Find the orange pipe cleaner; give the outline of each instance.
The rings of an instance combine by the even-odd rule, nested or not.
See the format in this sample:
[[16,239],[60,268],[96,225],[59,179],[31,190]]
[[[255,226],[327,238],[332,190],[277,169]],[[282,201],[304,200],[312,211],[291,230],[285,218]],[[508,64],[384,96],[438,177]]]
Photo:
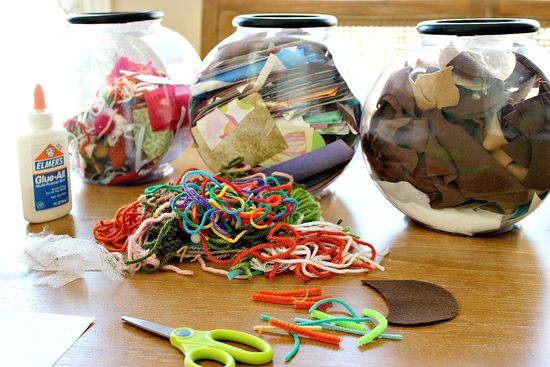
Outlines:
[[252,294],[251,299],[252,301],[256,301],[263,302],[279,304],[292,305],[293,299],[294,298],[288,297],[275,295],[263,294]]
[[292,305],[298,303],[305,303],[309,304],[308,309],[312,305],[317,301],[327,298],[332,298],[332,296],[324,296],[306,297],[298,300],[295,296],[285,296],[266,294],[256,293],[251,295],[251,300],[256,301],[270,303]]
[[322,294],[322,289],[320,288],[311,288],[307,289],[301,289],[289,291],[267,290],[261,290],[257,293],[264,294],[276,295],[285,296],[307,296],[305,297],[314,296],[318,296]]
[[318,332],[301,327],[294,324],[274,319],[270,319],[269,324],[276,327],[289,332],[293,332],[300,335],[306,336],[312,339],[328,343],[335,344],[340,344],[341,338],[337,336],[324,333]]

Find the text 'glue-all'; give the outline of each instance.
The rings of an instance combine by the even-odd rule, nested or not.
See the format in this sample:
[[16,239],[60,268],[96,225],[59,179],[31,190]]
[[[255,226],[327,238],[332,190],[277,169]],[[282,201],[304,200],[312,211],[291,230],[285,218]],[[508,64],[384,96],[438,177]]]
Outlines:
[[69,172],[69,160],[67,146],[67,133],[63,130],[53,128],[53,115],[46,110],[45,98],[41,85],[36,85],[34,93],[34,112],[29,114],[28,118],[31,130],[23,135],[19,136],[17,141],[20,173],[20,180],[24,218],[31,223],[39,223],[53,220],[69,213],[72,207]]

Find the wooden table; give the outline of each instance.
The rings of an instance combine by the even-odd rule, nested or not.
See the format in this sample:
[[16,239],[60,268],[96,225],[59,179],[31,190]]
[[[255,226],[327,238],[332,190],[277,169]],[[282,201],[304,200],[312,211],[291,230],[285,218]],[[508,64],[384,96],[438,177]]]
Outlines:
[[[550,211],[547,203],[524,221],[516,230],[496,237],[474,238],[438,233],[412,223],[389,204],[372,184],[361,158],[358,154],[341,177],[329,187],[322,199],[324,218],[330,221],[341,219],[380,250],[390,250],[383,261],[386,271],[374,271],[368,274],[336,276],[328,280],[312,280],[307,286],[321,286],[325,292],[346,300],[357,310],[367,306],[387,313],[386,304],[379,295],[361,284],[360,279],[415,279],[437,283],[452,292],[459,301],[460,315],[452,321],[423,327],[393,327],[392,330],[403,335],[402,341],[379,340],[360,350],[355,337],[345,335],[339,348],[303,339],[299,353],[289,365],[298,366],[436,365],[480,365],[517,366],[550,364]],[[302,281],[289,274],[270,280],[260,276],[251,281],[228,280],[223,277],[202,272],[196,263],[183,263],[182,267],[196,271],[194,276],[183,276],[168,272],[130,276],[120,283],[113,283],[100,273],[88,272],[85,277],[58,289],[37,286],[32,283],[44,274],[27,270],[17,259],[24,245],[24,233],[41,231],[43,225],[29,225],[23,220],[18,196],[14,193],[7,198],[7,207],[12,208],[9,220],[3,220],[3,255],[0,260],[0,308],[94,316],[96,321],[57,363],[62,366],[182,366],[182,355],[165,340],[122,323],[119,316],[128,315],[148,319],[170,326],[189,326],[199,329],[226,327],[252,332],[252,325],[261,324],[258,314],[263,313],[289,320],[299,313],[286,307],[252,302],[249,295],[262,288],[293,289],[304,286]],[[48,224],[55,233],[92,239],[91,227],[99,219],[112,217],[118,207],[135,199],[145,186],[125,187],[104,187],[84,184],[73,176],[73,209],[70,215]],[[265,334],[264,338],[274,346],[273,365],[280,366],[292,345],[289,335]],[[175,162],[176,172],[191,166],[203,166],[192,147]]]

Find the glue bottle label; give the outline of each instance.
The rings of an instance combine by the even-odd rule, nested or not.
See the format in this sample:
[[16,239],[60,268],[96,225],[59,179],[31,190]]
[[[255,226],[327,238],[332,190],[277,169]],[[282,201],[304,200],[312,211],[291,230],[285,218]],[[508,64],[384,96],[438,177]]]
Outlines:
[[67,203],[69,199],[68,175],[66,158],[63,151],[63,143],[60,141],[45,145],[36,145],[31,147],[31,152],[33,159],[33,185],[35,208],[38,211],[54,208]]

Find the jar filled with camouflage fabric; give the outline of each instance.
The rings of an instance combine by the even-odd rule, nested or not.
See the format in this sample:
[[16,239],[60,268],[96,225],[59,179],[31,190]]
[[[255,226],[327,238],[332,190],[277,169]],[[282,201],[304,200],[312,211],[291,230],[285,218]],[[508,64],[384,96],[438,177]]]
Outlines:
[[422,22],[416,28],[423,36],[420,44],[393,62],[382,74],[366,101],[361,127],[362,148],[372,178],[388,200],[411,219],[437,230],[468,235],[506,231],[537,208],[547,195],[550,184],[550,86],[547,76],[547,58],[532,38],[539,29],[538,21],[524,19],[454,19]]

